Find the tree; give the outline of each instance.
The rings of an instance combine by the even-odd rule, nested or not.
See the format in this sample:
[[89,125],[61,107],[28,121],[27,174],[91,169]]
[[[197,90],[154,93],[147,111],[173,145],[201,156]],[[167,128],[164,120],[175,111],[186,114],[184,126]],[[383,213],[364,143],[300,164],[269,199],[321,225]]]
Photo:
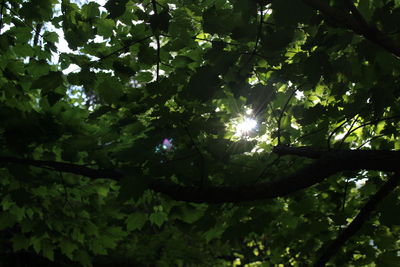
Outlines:
[[[400,2],[396,0],[332,0],[265,0],[163,1],[108,0],[102,7],[97,1],[15,0],[1,2],[0,38],[1,56],[0,147],[1,193],[0,236],[2,243],[1,261],[5,266],[58,265],[108,266],[117,264],[124,266],[277,266],[396,266],[400,260],[400,192],[399,188],[400,154],[399,120],[400,116],[400,49],[399,36]],[[65,37],[69,49],[61,46]]]

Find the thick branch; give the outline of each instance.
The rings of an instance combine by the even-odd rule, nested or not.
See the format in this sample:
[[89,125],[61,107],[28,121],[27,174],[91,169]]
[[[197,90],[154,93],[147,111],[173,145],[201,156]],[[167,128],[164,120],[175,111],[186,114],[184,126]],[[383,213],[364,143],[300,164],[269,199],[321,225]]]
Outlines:
[[328,262],[331,257],[337,253],[340,248],[344,245],[346,241],[352,237],[362,226],[365,221],[369,218],[371,214],[375,209],[379,202],[383,200],[386,196],[396,188],[400,181],[400,174],[397,173],[388,180],[377,193],[370,198],[370,199],[360,211],[358,215],[355,218],[344,231],[340,233],[338,237],[327,247],[324,249],[323,253],[313,266],[318,267],[323,267]]
[[[219,203],[249,201],[281,197],[316,184],[336,173],[341,171],[354,170],[373,170],[395,172],[400,170],[400,151],[347,151],[343,150],[337,151],[320,151],[309,148],[292,148],[278,147],[273,152],[283,155],[298,155],[318,159],[313,163],[308,165],[293,174],[268,182],[255,184],[235,186],[219,186],[200,188],[199,187],[183,186],[161,180],[154,180],[150,182],[150,189],[167,195],[176,200],[192,202],[198,202]],[[85,166],[67,163],[14,158],[10,157],[0,157],[0,163],[10,163],[28,165],[81,175],[93,178],[107,178],[118,179],[123,176],[118,170],[98,170],[89,168]]]
[[284,152],[280,146],[280,150],[275,148],[274,152],[283,155],[300,155],[312,158],[319,159],[315,162],[306,166],[293,174],[268,182],[248,185],[236,186],[220,186],[201,189],[194,187],[189,187],[158,181],[152,183],[151,188],[156,191],[163,193],[177,200],[192,202],[199,202],[218,203],[248,201],[268,199],[285,196],[296,191],[307,188],[320,182],[332,175],[341,171],[362,170],[399,171],[400,152],[396,151],[343,151],[321,151],[304,148],[297,149],[291,148]]
[[220,186],[204,188],[182,186],[161,181],[156,181],[151,184],[151,188],[156,191],[167,195],[176,200],[202,203],[200,202],[218,203],[249,201],[274,198],[287,195],[291,193],[313,185],[319,182],[340,170],[340,165],[332,164],[325,160],[321,160],[313,164],[307,166],[294,174],[273,181],[262,183],[248,185],[234,186]]
[[282,156],[287,155],[292,155],[304,157],[314,159],[319,159],[325,157],[336,159],[340,161],[348,161],[357,166],[359,166],[354,169],[373,169],[383,171],[394,171],[397,169],[396,165],[396,161],[400,160],[400,151],[371,150],[325,150],[309,147],[296,147],[282,146],[274,147],[273,152],[277,154]]
[[8,157],[0,156],[0,163],[11,163],[25,165],[35,166],[35,167],[52,169],[57,171],[81,175],[91,178],[105,178],[118,179],[122,177],[122,174],[117,171],[112,170],[108,170],[94,169],[81,165],[74,164],[61,162],[39,160],[25,159],[16,158],[12,157]]
[[357,19],[357,14],[352,11],[353,15],[348,14],[342,10],[331,6],[326,1],[318,0],[302,0],[307,4],[315,9],[319,10],[323,14],[331,19],[335,21],[339,24],[363,36],[370,41],[382,47],[393,54],[399,58],[400,56],[400,44],[383,33],[375,27],[371,26],[367,24],[362,20],[361,21]]

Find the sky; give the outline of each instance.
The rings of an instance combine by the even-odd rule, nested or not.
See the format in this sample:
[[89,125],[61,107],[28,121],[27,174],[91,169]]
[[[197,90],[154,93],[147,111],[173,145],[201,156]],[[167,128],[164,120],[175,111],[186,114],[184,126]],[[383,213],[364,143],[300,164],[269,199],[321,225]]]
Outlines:
[[[51,23],[47,23],[46,26],[48,30],[56,32],[58,34],[59,38],[57,45],[58,51],[61,53],[70,53],[74,52],[68,47],[68,44],[64,37],[64,34],[61,28],[56,29]],[[92,2],[98,3],[99,5],[104,6],[107,1],[105,0],[72,0],[70,1],[77,4],[80,6],[87,3]],[[67,74],[71,72],[76,72],[80,70],[78,66],[74,64],[70,64],[70,65],[67,69],[63,70],[63,74]],[[51,61],[55,64],[58,63],[59,55],[60,54],[54,53]],[[56,11],[57,9],[59,13],[55,13],[55,17],[56,16],[60,15],[61,9],[61,3],[60,3],[55,6]],[[103,40],[99,35],[97,38],[98,42]],[[101,11],[105,11],[105,8],[101,8]]]

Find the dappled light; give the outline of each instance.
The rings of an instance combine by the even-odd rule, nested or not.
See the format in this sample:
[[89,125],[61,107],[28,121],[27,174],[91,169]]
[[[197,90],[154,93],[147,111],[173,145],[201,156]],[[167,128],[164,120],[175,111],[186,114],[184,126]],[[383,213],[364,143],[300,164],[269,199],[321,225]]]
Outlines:
[[400,0],[331,1],[321,0],[208,0],[204,1],[132,0],[13,0],[0,3],[0,266],[145,266],[371,266],[398,267],[400,260],[400,189],[400,59]]

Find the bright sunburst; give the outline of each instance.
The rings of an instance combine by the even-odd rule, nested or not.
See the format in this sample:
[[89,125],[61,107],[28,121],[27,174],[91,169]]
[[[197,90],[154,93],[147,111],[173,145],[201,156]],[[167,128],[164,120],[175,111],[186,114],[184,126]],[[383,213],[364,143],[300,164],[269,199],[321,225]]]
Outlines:
[[245,117],[241,122],[240,121],[236,127],[236,130],[235,135],[238,136],[245,136],[247,135],[256,128],[257,124],[257,122],[255,119],[247,117]]

